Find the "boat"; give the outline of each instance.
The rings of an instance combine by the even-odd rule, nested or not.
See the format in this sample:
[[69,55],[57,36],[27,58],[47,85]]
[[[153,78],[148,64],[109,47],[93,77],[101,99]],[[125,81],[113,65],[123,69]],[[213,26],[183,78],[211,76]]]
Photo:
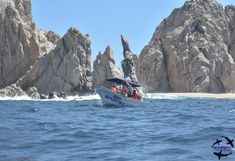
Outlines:
[[[103,105],[123,106],[139,106],[144,105],[144,102],[142,98],[141,97],[137,98],[129,97],[120,92],[114,92],[112,89],[104,87],[105,86],[98,86],[96,90],[102,101]],[[141,87],[141,85],[136,82],[131,81],[120,78],[109,78],[111,79],[106,79],[107,82],[112,82],[110,83],[115,84],[118,86],[126,87],[127,88],[133,90],[137,89]]]

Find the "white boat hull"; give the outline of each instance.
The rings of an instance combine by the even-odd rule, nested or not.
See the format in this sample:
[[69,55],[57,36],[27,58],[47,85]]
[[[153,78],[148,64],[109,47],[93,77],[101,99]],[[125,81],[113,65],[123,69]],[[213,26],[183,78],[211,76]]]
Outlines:
[[123,106],[139,106],[144,104],[145,103],[141,100],[139,100],[131,98],[126,97],[119,93],[115,93],[110,90],[110,89],[103,87],[98,87],[96,90],[99,95],[101,98],[103,104],[106,105]]

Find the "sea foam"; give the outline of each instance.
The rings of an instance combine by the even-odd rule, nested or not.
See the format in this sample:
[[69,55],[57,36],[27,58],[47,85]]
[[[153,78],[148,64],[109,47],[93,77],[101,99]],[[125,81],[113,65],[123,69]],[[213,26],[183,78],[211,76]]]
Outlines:
[[[93,100],[98,100],[100,99],[99,95],[95,93],[96,94],[92,94],[81,96],[78,95],[74,96],[68,96],[64,99],[65,98],[58,98],[58,97],[51,99],[33,99],[26,95],[25,96],[9,97],[0,97],[0,100],[7,100],[18,101],[22,100],[29,101],[76,101]],[[181,99],[184,97],[177,96],[172,94],[160,93],[146,93],[144,97],[146,99]]]

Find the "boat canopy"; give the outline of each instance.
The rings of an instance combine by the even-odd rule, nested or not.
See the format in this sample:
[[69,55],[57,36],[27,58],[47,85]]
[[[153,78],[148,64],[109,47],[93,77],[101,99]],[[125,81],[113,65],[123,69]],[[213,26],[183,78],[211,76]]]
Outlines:
[[136,82],[131,81],[120,78],[109,78],[111,79],[106,79],[106,81],[115,83],[120,84],[127,86],[130,86],[134,88],[137,87],[141,87],[141,85]]

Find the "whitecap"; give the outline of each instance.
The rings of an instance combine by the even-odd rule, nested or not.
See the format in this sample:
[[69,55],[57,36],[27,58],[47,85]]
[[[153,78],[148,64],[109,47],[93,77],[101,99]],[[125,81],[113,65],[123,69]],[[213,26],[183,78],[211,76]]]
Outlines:
[[33,99],[30,97],[26,95],[22,96],[10,97],[0,97],[0,101],[1,100],[19,101],[23,100],[26,101],[77,101],[92,100],[96,100],[100,99],[99,95],[97,94],[88,94],[90,95],[80,96],[79,95],[73,96],[67,96],[65,99],[63,98],[56,97],[52,99]]
[[17,101],[20,100],[32,100],[32,98],[28,97],[30,96],[24,95],[23,96],[9,97],[0,97],[0,100],[14,100],[12,101],[17,100]]
[[233,109],[228,111],[231,113],[235,112],[235,109]]

